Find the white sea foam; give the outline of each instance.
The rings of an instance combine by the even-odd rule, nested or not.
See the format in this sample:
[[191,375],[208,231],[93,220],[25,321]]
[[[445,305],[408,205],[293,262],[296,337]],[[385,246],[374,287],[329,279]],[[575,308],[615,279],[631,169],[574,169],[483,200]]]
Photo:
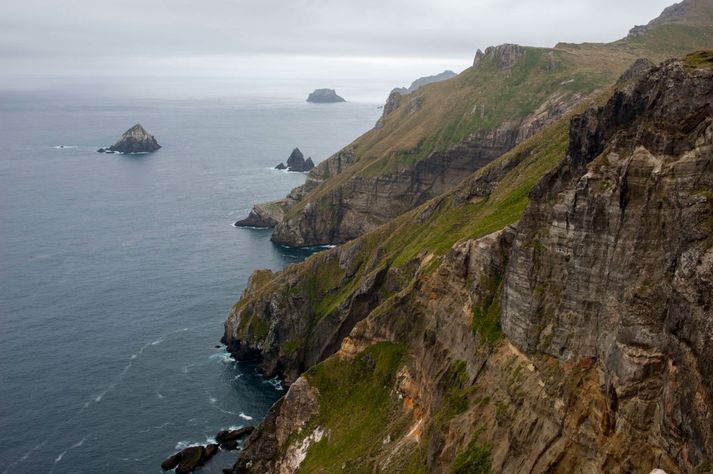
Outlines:
[[242,412],[240,412],[238,416],[243,419],[248,420],[248,421],[253,419],[253,417],[247,415]]
[[209,401],[211,404],[215,404],[218,401],[217,398],[211,396],[209,397]]

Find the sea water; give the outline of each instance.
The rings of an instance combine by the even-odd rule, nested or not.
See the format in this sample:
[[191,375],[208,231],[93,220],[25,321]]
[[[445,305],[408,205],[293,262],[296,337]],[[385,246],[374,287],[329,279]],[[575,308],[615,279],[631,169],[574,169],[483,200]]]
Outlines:
[[[160,98],[122,94],[94,94],[77,89],[0,92],[0,473],[35,473],[160,472],[160,461],[185,445],[208,443],[219,429],[256,424],[283,393],[277,381],[263,380],[250,364],[234,362],[219,343],[227,313],[256,267],[277,270],[309,254],[272,245],[269,231],[234,228],[233,222],[247,215],[253,203],[281,198],[293,187],[303,183],[306,175],[272,170],[296,146],[318,163],[373,126],[380,113],[376,103],[308,104],[301,98],[243,95],[190,98],[168,94]],[[139,121],[164,147],[150,155],[99,154],[95,149],[114,143],[123,131]],[[237,452],[217,455],[201,472],[217,472],[233,463]]]

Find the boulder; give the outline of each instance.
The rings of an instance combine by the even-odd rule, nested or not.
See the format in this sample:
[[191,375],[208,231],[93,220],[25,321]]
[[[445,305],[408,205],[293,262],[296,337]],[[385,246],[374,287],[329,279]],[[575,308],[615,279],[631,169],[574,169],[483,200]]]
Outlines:
[[237,441],[228,441],[220,444],[221,449],[227,450],[229,451],[236,450],[238,446],[238,445]]
[[125,132],[122,136],[119,141],[107,149],[100,148],[98,151],[124,153],[148,153],[153,152],[161,148],[156,139],[145,130],[140,124],[136,124]]
[[256,429],[252,426],[248,426],[234,430],[222,430],[216,434],[215,438],[222,448],[224,444],[235,441],[239,440],[249,435]]
[[180,462],[181,458],[181,453],[179,452],[174,454],[165,460],[161,463],[161,468],[164,470],[170,470],[176,468]]
[[219,444],[212,443],[205,446],[205,456],[206,460],[209,459],[217,453],[219,448]]
[[283,170],[287,169],[287,166],[285,164],[281,162],[274,168],[278,170]]
[[192,472],[195,468],[202,464],[205,459],[205,448],[202,446],[194,446],[183,449],[180,453],[180,462],[176,468],[176,474],[183,474]]
[[346,100],[337,94],[334,89],[323,88],[321,89],[317,89],[310,93],[307,99],[307,102],[316,103],[329,103],[346,102]]

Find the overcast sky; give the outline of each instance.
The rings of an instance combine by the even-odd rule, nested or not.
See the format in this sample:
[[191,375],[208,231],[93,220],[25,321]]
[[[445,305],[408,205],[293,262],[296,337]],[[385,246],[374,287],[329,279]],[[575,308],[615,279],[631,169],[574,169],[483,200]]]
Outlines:
[[470,65],[475,49],[506,42],[537,46],[552,46],[558,42],[610,41],[623,37],[634,24],[645,24],[673,0],[255,0],[0,0],[0,75],[45,74],[114,74],[129,70],[155,74],[242,75],[248,70],[259,75],[320,75],[320,69],[333,72],[347,64],[346,69],[407,69],[409,75],[418,71],[436,72],[446,68],[461,70]]

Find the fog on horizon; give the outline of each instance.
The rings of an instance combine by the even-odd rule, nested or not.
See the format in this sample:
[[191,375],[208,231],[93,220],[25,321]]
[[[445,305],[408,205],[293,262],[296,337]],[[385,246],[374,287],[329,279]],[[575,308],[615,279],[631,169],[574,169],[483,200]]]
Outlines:
[[[547,47],[560,42],[609,42],[625,36],[630,28],[655,18],[673,0],[545,0],[538,2],[523,0],[442,0],[437,3],[424,0],[394,0],[387,2],[368,0],[317,1],[173,0],[3,0],[0,10],[0,90],[51,88],[56,86],[95,87],[132,87],[148,95],[194,88],[196,94],[209,93],[204,80],[236,80],[243,88],[261,87],[279,94],[295,94],[290,83],[306,87],[334,87],[347,98],[382,101],[389,88],[408,85],[415,78],[449,69],[459,72],[470,66],[475,50],[506,42]],[[171,78],[172,85],[150,84],[151,78]],[[218,95],[222,86],[209,87]]]

